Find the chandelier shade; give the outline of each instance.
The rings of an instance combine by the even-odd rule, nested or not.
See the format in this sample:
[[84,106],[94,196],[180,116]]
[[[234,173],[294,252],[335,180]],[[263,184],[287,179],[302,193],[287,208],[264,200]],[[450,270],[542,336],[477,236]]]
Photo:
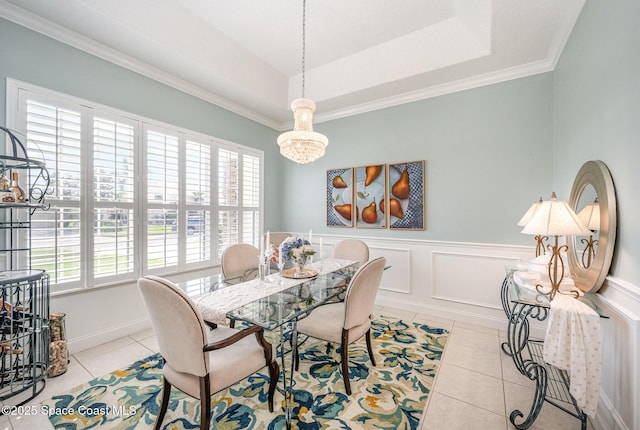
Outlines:
[[291,107],[294,113],[294,130],[283,133],[278,137],[277,142],[280,147],[280,153],[285,157],[297,163],[304,164],[311,162],[323,156],[328,143],[328,139],[325,135],[313,131],[312,119],[315,108],[315,104],[312,100],[303,98],[293,100]]
[[294,126],[293,130],[282,133],[277,140],[280,150],[281,155],[299,164],[305,164],[314,161],[323,156],[328,143],[328,139],[325,135],[313,131],[313,113],[316,108],[316,104],[312,100],[305,98],[305,65],[306,43],[306,0],[303,0],[302,41],[302,97],[292,101],[291,108],[294,114]]

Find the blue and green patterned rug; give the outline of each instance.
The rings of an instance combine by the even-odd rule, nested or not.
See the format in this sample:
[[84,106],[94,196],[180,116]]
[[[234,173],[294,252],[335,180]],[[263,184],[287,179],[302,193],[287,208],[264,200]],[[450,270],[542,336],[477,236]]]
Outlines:
[[[310,339],[301,346],[300,370],[295,374],[295,407],[292,429],[416,429],[432,387],[448,335],[446,330],[419,324],[409,324],[393,318],[381,317],[373,322],[373,345],[377,366],[371,367],[364,339],[350,346],[349,356],[352,393],[350,397],[345,394],[340,368],[339,349],[326,343]],[[107,429],[152,429],[159,409],[162,381],[162,359],[156,354],[133,364],[128,368],[116,371],[46,400],[42,405],[55,413],[49,417],[55,429],[75,430],[101,427]],[[211,428],[229,430],[234,429],[279,430],[285,428],[283,411],[278,406],[282,400],[282,395],[276,391],[275,412],[270,414],[267,407],[268,374],[265,369],[213,396],[211,401],[212,421]],[[199,429],[199,402],[173,388],[163,426],[163,430]]]

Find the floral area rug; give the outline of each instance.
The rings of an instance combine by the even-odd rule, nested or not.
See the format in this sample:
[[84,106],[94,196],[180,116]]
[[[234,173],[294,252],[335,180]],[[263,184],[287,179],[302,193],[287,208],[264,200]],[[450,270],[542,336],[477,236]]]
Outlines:
[[[339,347],[312,339],[305,341],[300,348],[301,357],[299,371],[295,373],[293,429],[416,429],[433,384],[448,335],[446,330],[419,324],[409,324],[397,319],[382,317],[373,321],[373,348],[377,363],[376,367],[371,367],[364,339],[352,344],[349,351],[349,365],[352,396],[345,395],[340,366]],[[57,429],[75,430],[96,428],[115,429],[153,429],[159,409],[162,383],[162,358],[157,354],[132,364],[129,368],[116,371],[44,401],[41,405],[49,410],[51,424]],[[210,428],[225,430],[239,429],[278,430],[286,428],[281,404],[283,396],[277,391],[274,403],[274,413],[269,413],[267,405],[268,375],[266,368],[223,391],[213,395],[211,399],[212,423]],[[198,429],[200,406],[198,401],[172,388],[167,414],[163,421],[163,430]]]

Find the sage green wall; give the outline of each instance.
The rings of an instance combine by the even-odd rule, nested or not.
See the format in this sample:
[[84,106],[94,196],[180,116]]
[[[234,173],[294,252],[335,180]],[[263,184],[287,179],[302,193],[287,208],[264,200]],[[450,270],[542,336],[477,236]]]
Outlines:
[[[309,165],[285,164],[284,224],[296,231],[315,231],[334,234],[505,244],[533,244],[533,238],[522,234],[515,224],[534,201],[541,196],[548,198],[551,194],[553,145],[552,75],[548,73],[420,101],[316,125],[315,129],[327,135],[329,143],[325,157]],[[326,227],[325,203],[326,169],[419,160],[426,159],[426,231],[404,231],[384,229],[351,229]]]
[[163,84],[59,42],[0,18],[0,121],[3,125],[6,118],[6,78],[12,78],[85,99],[157,120],[263,150],[265,171],[265,225],[279,222],[281,205],[277,204],[281,181],[280,166],[283,162],[277,150],[276,131]]
[[575,175],[585,161],[597,159],[606,163],[613,177],[616,189],[618,208],[618,226],[617,245],[611,272],[616,277],[636,286],[640,285],[640,224],[637,217],[640,212],[640,168],[640,82],[638,72],[640,68],[640,26],[636,20],[640,15],[640,1],[612,0],[607,2],[587,1],[554,73],[555,146],[554,181],[556,187],[566,193],[570,192]]

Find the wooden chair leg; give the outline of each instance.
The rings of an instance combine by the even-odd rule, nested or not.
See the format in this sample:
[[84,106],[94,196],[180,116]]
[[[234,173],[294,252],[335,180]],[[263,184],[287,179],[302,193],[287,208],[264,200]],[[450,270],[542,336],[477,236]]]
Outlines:
[[278,363],[274,359],[269,365],[269,373],[270,381],[269,385],[268,402],[269,411],[273,413],[274,407],[274,395],[277,385],[279,378],[280,371]]
[[264,331],[259,329],[255,334],[258,343],[262,346],[266,363],[269,368],[269,375],[270,379],[268,397],[269,411],[273,413],[273,404],[275,389],[276,389],[280,371],[278,364],[272,357],[272,346],[264,337]]
[[171,385],[166,378],[163,378],[163,389],[161,401],[160,410],[153,430],[160,430],[163,420],[167,410],[171,389]]
[[348,359],[348,330],[343,329],[342,333],[341,350],[341,365],[343,376],[346,394],[351,396],[351,391],[349,378]]
[[376,364],[372,348],[371,337],[371,329],[369,329],[366,334],[366,342],[369,356],[373,366],[376,366]]
[[201,405],[200,424],[200,430],[209,430],[210,426],[211,400],[209,375],[204,375],[206,376],[200,377],[200,401]]

